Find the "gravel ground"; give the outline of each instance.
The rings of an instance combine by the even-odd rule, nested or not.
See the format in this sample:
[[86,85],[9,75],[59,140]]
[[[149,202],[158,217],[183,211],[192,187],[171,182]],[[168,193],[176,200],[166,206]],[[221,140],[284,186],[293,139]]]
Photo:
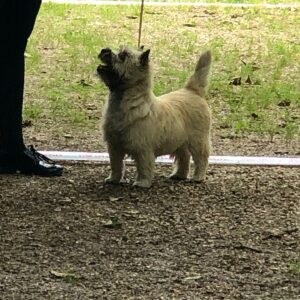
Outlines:
[[[218,167],[211,165],[205,183],[197,184],[190,182],[169,182],[164,176],[171,173],[171,167],[157,166],[153,187],[148,190],[141,190],[131,186],[134,176],[134,167],[129,167],[127,178],[129,183],[119,186],[104,185],[103,181],[110,171],[108,166],[97,164],[65,164],[65,174],[59,178],[41,178],[16,175],[0,176],[0,300],[33,300],[146,299],[178,299],[216,300],[223,299],[280,300],[300,300],[300,250],[299,246],[300,218],[300,168]],[[286,141],[276,135],[273,140],[252,134],[241,136],[228,134],[228,129],[213,129],[213,155],[247,155],[300,156],[299,139]],[[42,119],[43,124],[38,124],[24,128],[26,139],[42,150],[106,151],[98,129],[78,132],[67,131],[63,134],[49,134],[48,129],[53,125]]]
[[[204,299],[300,299],[300,275],[295,266],[300,261],[299,232],[296,213],[299,208],[300,194],[299,169],[228,167],[210,167],[206,182],[199,184],[188,182],[170,182],[163,177],[171,172],[169,167],[157,166],[153,188],[146,190],[135,189],[129,183],[121,186],[109,186],[102,184],[109,171],[108,166],[93,164],[72,164],[66,166],[64,177],[51,179],[13,175],[0,177],[0,226],[1,230],[0,257],[0,299]],[[134,168],[129,166],[128,181],[133,182]]]

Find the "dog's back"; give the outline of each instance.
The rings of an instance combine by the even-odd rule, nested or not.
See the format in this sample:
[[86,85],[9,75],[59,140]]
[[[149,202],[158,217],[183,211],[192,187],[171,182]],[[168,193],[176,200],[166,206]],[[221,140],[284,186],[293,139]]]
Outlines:
[[[157,99],[156,105],[160,107],[158,110],[165,111],[165,115],[172,113],[173,109],[176,113],[182,115],[177,117],[177,120],[184,119],[187,127],[187,130],[191,132],[190,128],[200,128],[208,132],[210,131],[211,115],[209,107],[204,98],[205,90],[208,84],[208,79],[211,62],[211,52],[206,50],[200,57],[196,65],[194,72],[182,89],[162,95]],[[173,123],[173,127],[177,125]]]

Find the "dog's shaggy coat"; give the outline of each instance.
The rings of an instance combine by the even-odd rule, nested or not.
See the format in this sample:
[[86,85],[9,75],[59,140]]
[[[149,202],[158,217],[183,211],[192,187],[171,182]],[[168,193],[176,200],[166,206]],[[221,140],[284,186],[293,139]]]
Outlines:
[[107,183],[118,183],[124,178],[124,155],[129,155],[134,159],[137,169],[137,177],[134,185],[141,187],[150,187],[153,178],[155,158],[161,155],[169,154],[175,157],[175,169],[170,178],[175,179],[186,179],[189,173],[190,155],[194,162],[194,169],[193,180],[202,181],[205,177],[210,149],[211,112],[204,98],[205,88],[208,82],[208,77],[211,61],[211,53],[208,51],[202,54],[196,66],[194,73],[182,89],[157,97],[152,93],[152,78],[151,65],[149,61],[149,50],[145,51],[140,50],[136,51],[128,48],[121,48],[119,52],[115,52],[107,48],[100,52],[99,57],[103,64],[99,65],[97,70],[99,75],[110,91],[104,112],[103,121],[104,138],[107,143],[111,167],[111,175],[106,179]]

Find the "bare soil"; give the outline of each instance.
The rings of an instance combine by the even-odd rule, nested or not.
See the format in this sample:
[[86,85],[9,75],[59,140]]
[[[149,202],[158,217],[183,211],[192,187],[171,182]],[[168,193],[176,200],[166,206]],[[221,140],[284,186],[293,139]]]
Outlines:
[[[18,175],[0,176],[0,299],[200,299],[300,299],[300,274],[295,269],[295,264],[300,261],[299,240],[299,228],[297,224],[297,211],[299,207],[300,192],[299,169],[231,167],[220,167],[210,166],[206,182],[199,184],[188,182],[169,182],[163,177],[171,172],[170,167],[157,166],[153,188],[145,191],[132,187],[130,183],[119,186],[104,185],[103,181],[109,171],[109,167],[97,164],[65,164],[65,175],[60,178],[48,178],[26,177]],[[134,168],[129,166],[128,181],[132,183],[134,176]]]

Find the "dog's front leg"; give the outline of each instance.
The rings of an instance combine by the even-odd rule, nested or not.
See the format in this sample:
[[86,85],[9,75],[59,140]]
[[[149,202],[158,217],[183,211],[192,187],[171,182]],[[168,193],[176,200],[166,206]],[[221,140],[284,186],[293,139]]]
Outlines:
[[124,166],[125,164],[124,162],[125,152],[118,148],[118,147],[111,145],[108,146],[109,157],[110,159],[111,173],[109,177],[105,179],[105,182],[108,183],[113,184],[117,184],[121,182],[124,176],[125,170]]
[[134,159],[136,164],[137,170],[137,178],[133,185],[138,187],[147,188],[151,187],[151,185],[153,177],[155,161],[155,157],[153,153],[148,151],[146,152],[139,153],[136,155],[134,155]]

